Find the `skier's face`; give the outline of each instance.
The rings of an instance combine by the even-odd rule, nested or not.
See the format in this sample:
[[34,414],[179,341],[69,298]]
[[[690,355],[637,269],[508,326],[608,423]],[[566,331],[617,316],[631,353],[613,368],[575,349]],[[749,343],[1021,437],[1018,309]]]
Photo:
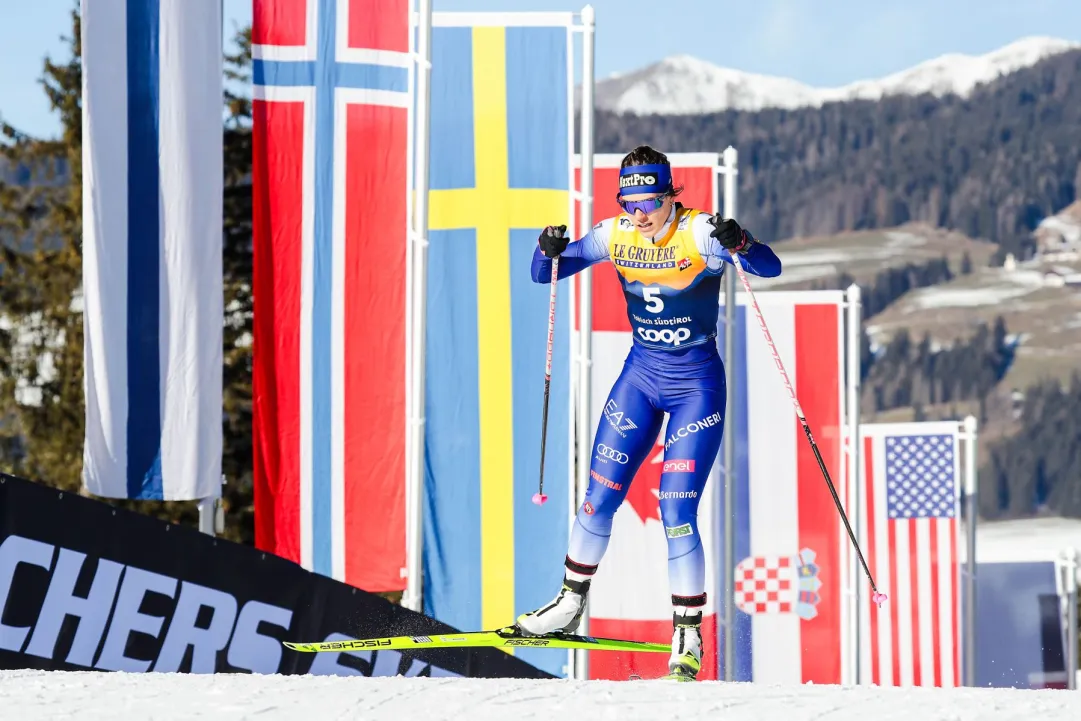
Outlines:
[[622,200],[631,202],[636,201],[654,201],[646,205],[652,205],[659,199],[660,205],[653,210],[646,212],[640,207],[636,207],[633,212],[633,217],[637,230],[645,237],[651,238],[662,228],[670,213],[673,201],[671,196],[662,196],[656,193],[645,193],[622,196]]

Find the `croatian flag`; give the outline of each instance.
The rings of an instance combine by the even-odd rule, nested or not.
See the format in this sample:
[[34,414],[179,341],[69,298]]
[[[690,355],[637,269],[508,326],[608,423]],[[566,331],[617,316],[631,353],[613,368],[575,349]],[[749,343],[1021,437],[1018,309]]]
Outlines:
[[[734,646],[733,680],[789,684],[842,682],[844,628],[845,532],[823,476],[746,293],[736,293],[734,381],[728,389],[728,410],[736,436],[733,475],[734,508],[724,509],[722,494],[718,507],[734,526],[734,625],[728,640],[721,627],[717,646],[730,639]],[[794,387],[828,471],[841,497],[845,498],[843,393],[844,389],[844,293],[840,291],[768,291],[755,293],[776,349]],[[722,590],[725,558],[722,535],[715,550]],[[724,305],[722,296],[720,346],[723,354]],[[723,493],[724,472],[716,492]]]
[[410,95],[409,0],[255,0],[253,7],[253,280],[255,311],[253,334],[253,425],[256,545],[317,572],[376,593],[403,590],[407,583],[405,515],[408,178]]
[[960,461],[959,444],[960,424],[955,422],[918,422],[891,424],[860,424],[863,447],[861,489],[861,543],[870,569],[880,590],[890,598],[882,607],[861,603],[861,677],[876,685],[959,687],[961,646],[959,574]]
[[221,12],[220,2],[173,0],[84,1],[81,8],[83,88],[83,278],[85,350],[85,435],[83,479],[89,493],[104,497],[155,500],[189,500],[216,496],[221,483],[223,296],[222,263],[223,167]]

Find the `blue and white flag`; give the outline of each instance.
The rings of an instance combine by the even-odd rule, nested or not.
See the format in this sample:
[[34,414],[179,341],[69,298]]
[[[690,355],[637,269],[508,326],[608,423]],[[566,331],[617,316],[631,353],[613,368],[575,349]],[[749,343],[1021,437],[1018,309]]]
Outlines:
[[223,171],[221,7],[219,0],[82,0],[83,125],[83,268],[86,420],[83,479],[89,493],[104,497],[158,500],[190,500],[217,495],[221,481],[223,298],[222,257]]

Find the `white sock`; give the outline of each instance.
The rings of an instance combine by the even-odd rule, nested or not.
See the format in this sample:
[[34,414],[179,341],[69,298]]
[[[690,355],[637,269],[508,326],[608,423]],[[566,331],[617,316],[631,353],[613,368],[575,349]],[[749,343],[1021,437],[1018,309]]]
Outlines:
[[694,616],[701,613],[701,608],[693,608],[685,606],[673,606],[674,615],[686,618],[690,616]]
[[565,574],[567,579],[579,582],[582,582],[591,578],[591,575],[582,574],[569,569],[565,569]]

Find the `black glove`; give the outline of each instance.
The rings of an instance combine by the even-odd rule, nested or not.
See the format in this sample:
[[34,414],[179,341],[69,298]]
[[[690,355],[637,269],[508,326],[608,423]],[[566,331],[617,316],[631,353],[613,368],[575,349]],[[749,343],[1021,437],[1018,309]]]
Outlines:
[[736,221],[732,219],[723,219],[719,213],[709,218],[709,223],[714,226],[714,230],[710,232],[710,236],[717,239],[722,247],[729,251],[742,252],[746,251],[750,244],[749,237]]
[[547,226],[541,234],[539,238],[539,244],[542,251],[547,258],[554,258],[560,255],[567,247],[570,239],[565,236],[567,225],[561,225],[559,226]]

